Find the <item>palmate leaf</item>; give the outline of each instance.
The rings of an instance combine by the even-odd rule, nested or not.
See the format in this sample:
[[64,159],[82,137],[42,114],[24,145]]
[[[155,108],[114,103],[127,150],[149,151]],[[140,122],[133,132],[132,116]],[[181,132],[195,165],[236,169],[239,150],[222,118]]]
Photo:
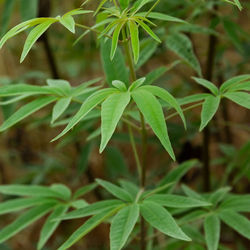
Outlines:
[[144,86],[140,88],[143,89],[144,89],[156,96],[160,98],[166,102],[176,110],[180,116],[184,124],[184,125],[186,129],[186,123],[184,115],[182,110],[175,98],[167,91],[165,89],[155,86]]
[[116,89],[109,88],[107,89],[103,89],[96,92],[87,98],[85,102],[82,105],[80,109],[70,121],[69,123],[63,131],[56,137],[51,141],[54,141],[58,139],[64,135],[70,130],[78,123],[93,109],[110,95],[117,91]]
[[139,88],[132,92],[132,97],[136,103],[140,111],[141,111],[149,125],[150,125],[152,129],[161,142],[164,147],[172,158],[173,159],[175,160],[175,156],[169,138],[162,108],[158,100],[149,92],[145,90]]
[[23,214],[17,219],[12,223],[7,226],[0,231],[0,243],[4,242],[5,241],[25,228],[35,221],[37,220],[46,214],[54,208],[55,204],[56,203],[47,203],[49,204],[44,204],[40,206],[30,209],[30,210]]
[[168,48],[174,52],[179,56],[197,72],[200,77],[202,75],[201,70],[200,64],[197,58],[194,53],[192,44],[189,38],[185,35],[178,33],[174,33],[169,35],[168,35],[166,39],[166,44]]
[[102,103],[101,116],[101,135],[100,154],[104,150],[108,142],[112,136],[119,121],[126,107],[130,101],[130,93],[128,92],[119,92],[121,93],[116,93],[111,95]]
[[233,211],[225,210],[221,211],[220,210],[219,216],[222,221],[230,227],[236,231],[240,234],[248,239],[250,239],[250,221],[245,217]]
[[249,94],[245,92],[229,92],[225,94],[224,93],[224,97],[228,98],[229,99],[235,103],[248,109],[250,109],[250,94]]
[[43,247],[54,232],[59,225],[60,224],[60,220],[53,220],[56,218],[62,215],[67,211],[68,207],[64,205],[57,206],[47,219],[41,230],[39,239],[37,247],[38,250],[42,249]]
[[182,196],[178,195],[166,194],[155,194],[146,199],[148,201],[152,201],[163,206],[169,207],[184,208],[194,207],[211,206],[212,204],[205,201],[200,200],[192,198]]
[[202,107],[201,118],[201,122],[200,129],[198,130],[202,131],[213,117],[217,111],[220,103],[220,96],[216,96],[209,95],[211,96],[206,97]]
[[205,218],[204,225],[205,237],[208,250],[217,250],[218,248],[220,236],[220,220],[217,215],[212,215]]
[[64,244],[57,249],[59,250],[63,250],[68,249],[74,244],[87,234],[97,226],[104,221],[113,215],[123,207],[118,207],[120,208],[111,209],[111,210],[100,213],[94,216],[89,219],[73,233],[65,243],[62,243]]
[[141,213],[144,218],[149,224],[163,233],[170,236],[171,237],[182,240],[186,241],[190,241],[191,240],[181,229],[177,224],[174,219],[168,211],[164,208],[158,204],[154,202],[145,201],[140,205],[140,209]]
[[119,199],[126,201],[132,201],[133,199],[133,197],[125,190],[111,183],[100,179],[96,179],[96,182],[100,185],[110,193]]
[[137,204],[132,204],[128,206],[123,208],[116,214],[111,223],[110,236],[110,249],[113,250],[118,250],[122,249],[125,244],[135,225],[139,217],[139,205]]
[[83,208],[78,209],[70,212],[67,214],[60,217],[59,219],[65,220],[69,220],[74,219],[86,217],[88,216],[97,214],[102,213],[107,210],[110,210],[121,206],[126,204],[120,200],[115,200],[115,199],[113,200],[105,200],[93,203]]
[[140,50],[140,46],[139,35],[138,28],[135,22],[133,21],[129,21],[129,27],[131,39],[131,43],[134,57],[135,64],[137,64],[139,58]]
[[0,132],[2,132],[6,130],[25,118],[30,115],[42,108],[48,105],[56,100],[56,97],[49,96],[47,97],[42,97],[31,102],[27,104],[22,107],[12,115],[2,124],[0,128]]

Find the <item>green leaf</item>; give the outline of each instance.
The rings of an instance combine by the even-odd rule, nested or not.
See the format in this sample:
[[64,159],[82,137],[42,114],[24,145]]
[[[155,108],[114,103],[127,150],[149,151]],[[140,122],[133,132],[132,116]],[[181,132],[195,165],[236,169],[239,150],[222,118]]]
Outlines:
[[154,0],[137,0],[134,4],[132,9],[130,10],[134,13],[135,13],[140,10],[143,6],[152,1]]
[[116,208],[107,212],[107,211],[98,214],[94,216],[89,219],[72,234],[66,242],[62,243],[64,244],[57,249],[59,250],[64,250],[69,248],[87,234],[97,226],[110,217],[117,212],[120,208]]
[[54,105],[52,113],[52,118],[51,123],[54,123],[64,112],[68,107],[71,101],[71,97],[67,97],[63,98],[60,98],[62,99],[58,100],[56,104]]
[[129,90],[130,91],[132,91],[138,88],[142,85],[144,84],[142,83],[144,83],[146,79],[143,77],[144,78],[140,78],[135,81],[130,85]]
[[173,159],[175,160],[175,156],[169,138],[162,108],[158,100],[149,92],[145,90],[139,88],[132,92],[132,96],[137,105],[139,109],[145,117],[146,120],[149,124],[154,132],[161,142],[161,143]]
[[151,13],[145,12],[141,12],[136,14],[139,16],[141,16],[154,19],[165,21],[173,22],[186,23],[184,20],[168,15],[162,13],[156,12],[149,12]]
[[181,229],[176,223],[174,219],[168,211],[164,208],[156,203],[147,201],[144,201],[140,206],[140,210],[142,215],[147,222],[155,228],[167,235],[174,238],[186,241],[190,241],[191,240]]
[[119,79],[119,80],[123,82],[128,86],[129,80],[129,75],[128,70],[126,66],[124,57],[119,47],[117,49],[112,61],[110,59],[111,41],[109,40],[108,39],[105,43],[103,38],[101,41],[101,59],[103,68],[105,73],[106,79],[110,87],[112,86],[112,81]]
[[213,192],[209,198],[209,201],[215,205],[220,202],[231,189],[230,187],[224,187],[217,190],[218,191]]
[[111,223],[110,236],[110,249],[113,250],[118,250],[122,249],[125,244],[135,225],[139,217],[139,205],[137,204],[132,204],[128,206],[123,208],[116,214]]
[[247,80],[250,80],[250,74],[244,74],[246,75],[242,75],[236,76],[232,78],[231,78],[223,83],[220,88],[220,92],[224,93],[229,90],[230,90],[230,88]]
[[59,22],[70,31],[70,32],[75,33],[75,23],[74,18],[70,15],[67,14],[63,15],[63,16],[59,18]]
[[100,148],[99,152],[102,153],[113,134],[118,123],[127,105],[129,104],[130,100],[130,93],[128,92],[119,92],[121,93],[116,93],[111,95],[103,102],[101,112],[101,141]]
[[136,21],[149,35],[158,42],[161,43],[161,41],[157,35],[152,31],[148,25],[147,25],[142,21],[138,19],[136,19]]
[[87,193],[91,192],[93,190],[97,187],[97,184],[95,183],[91,183],[91,184],[84,186],[80,188],[74,193],[73,198],[74,199],[76,199],[86,194]]
[[21,16],[23,21],[29,20],[33,18],[36,18],[38,13],[38,0],[21,0],[20,3],[20,8]]
[[120,33],[122,28],[124,24],[124,22],[120,22],[115,29],[113,34],[112,41],[110,56],[110,59],[113,60],[113,58],[114,58],[118,43]]
[[60,219],[65,220],[69,220],[73,219],[82,218],[88,216],[97,214],[102,213],[107,210],[110,210],[125,204],[120,200],[104,200],[102,201],[96,202],[87,206],[86,207],[75,210],[61,217],[60,218]]
[[180,57],[195,70],[198,74],[200,77],[202,74],[200,64],[197,58],[194,53],[192,44],[188,37],[182,34],[178,33],[174,33],[167,36],[166,43],[167,47],[174,52]]
[[166,194],[154,194],[145,200],[152,201],[163,206],[169,207],[184,208],[197,207],[208,206],[212,205],[210,203],[200,200],[192,198],[182,196],[178,195]]
[[17,211],[30,207],[41,204],[50,203],[56,200],[51,199],[45,199],[40,197],[38,197],[33,198],[19,198],[8,200],[4,202],[0,203],[0,215],[3,214],[5,214]]
[[223,95],[223,96],[229,99],[235,103],[248,109],[250,109],[250,94],[249,94],[245,92],[229,92]]
[[0,132],[2,132],[6,130],[25,118],[42,108],[48,105],[56,100],[56,97],[43,97],[38,99],[37,99],[27,104],[22,107],[8,118],[1,126],[0,128]]
[[129,27],[131,39],[131,43],[134,57],[135,64],[137,64],[139,58],[140,50],[140,46],[139,35],[138,28],[135,22],[130,20],[129,23]]
[[72,194],[70,189],[66,186],[62,184],[54,184],[50,186],[50,189],[56,192],[61,195],[61,199],[68,201],[69,201],[71,197],[71,193]]
[[215,97],[211,95],[207,97],[206,97],[204,102],[202,106],[201,119],[201,123],[200,128],[199,130],[201,131],[206,127],[209,122],[213,117],[217,111],[220,103],[220,96],[217,96]]
[[129,7],[130,0],[119,0],[119,2],[121,6],[122,10],[127,8],[128,7]]
[[217,250],[218,248],[220,236],[220,221],[217,215],[213,215],[206,217],[204,223],[204,227],[206,243],[208,248],[208,250]]
[[250,221],[245,217],[233,211],[229,211],[223,210],[224,211],[220,211],[219,216],[223,222],[236,231],[240,234],[248,239],[250,239]]
[[61,199],[62,198],[62,194],[57,191],[52,189],[49,187],[40,186],[36,185],[28,185],[15,184],[11,185],[1,185],[0,188],[0,193],[9,195],[20,196],[42,197],[46,197],[57,198]]
[[0,231],[0,243],[1,243],[7,240],[28,226],[32,223],[40,218],[46,214],[51,210],[52,210],[55,205],[55,204],[51,203],[53,204],[45,204],[31,209],[19,217],[13,222],[4,228]]
[[250,212],[250,195],[246,194],[247,195],[239,195],[231,196],[227,198],[221,203],[219,208],[225,210],[233,210],[237,212]]
[[104,100],[110,95],[117,91],[118,90],[109,88],[107,89],[103,89],[96,92],[87,98],[83,104],[82,105],[80,109],[72,118],[69,123],[63,131],[56,137],[51,141],[54,141],[58,139],[64,135],[70,130],[78,123],[94,108],[100,103]]
[[38,250],[41,250],[44,246],[53,233],[54,233],[60,222],[59,220],[53,220],[56,218],[63,215],[66,211],[67,211],[68,207],[64,205],[62,205],[57,207],[56,207],[49,217],[47,219],[41,230],[39,239],[37,247]]
[[127,180],[119,180],[120,185],[131,194],[134,199],[135,199],[139,191],[139,187],[137,186],[133,183]]
[[166,68],[168,67],[163,66],[161,67],[159,67],[153,70],[149,73],[146,76],[145,85],[150,85],[152,84],[158,79],[166,73],[168,69]]
[[183,98],[178,99],[178,103],[181,105],[189,104],[191,103],[198,102],[203,100],[207,97],[211,96],[211,94],[206,93],[203,93],[199,94],[195,94],[188,96],[187,96]]
[[184,124],[185,129],[186,127],[186,123],[184,115],[182,110],[175,98],[167,91],[165,89],[155,86],[144,86],[140,88],[143,89],[147,91],[160,98],[166,102],[175,109],[180,116]]
[[216,97],[219,93],[219,91],[217,87],[211,82],[205,79],[200,78],[192,77],[197,83],[210,90],[212,94],[213,93]]
[[111,183],[100,179],[96,179],[96,182],[100,185],[110,193],[114,196],[118,198],[119,199],[126,201],[132,201],[132,197],[131,197],[130,193],[129,193],[125,190]]
[[46,81],[49,87],[49,89],[53,90],[55,93],[56,94],[60,96],[67,97],[71,94],[71,87],[69,82],[65,80],[59,79],[47,79]]
[[112,80],[112,85],[116,88],[121,91],[127,91],[127,88],[125,83],[119,80],[114,80],[113,82]]
[[25,42],[21,57],[20,62],[21,63],[22,63],[30,50],[34,44],[38,39],[52,24],[56,22],[56,20],[49,20],[40,24],[31,31],[28,36]]

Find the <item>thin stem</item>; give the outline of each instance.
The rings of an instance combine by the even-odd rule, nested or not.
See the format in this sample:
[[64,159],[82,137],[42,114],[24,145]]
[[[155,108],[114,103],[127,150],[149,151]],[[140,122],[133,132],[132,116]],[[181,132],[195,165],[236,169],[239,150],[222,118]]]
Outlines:
[[150,11],[151,13],[153,9],[158,5],[161,0],[157,0],[151,8],[150,8],[145,17],[147,17],[150,13]]

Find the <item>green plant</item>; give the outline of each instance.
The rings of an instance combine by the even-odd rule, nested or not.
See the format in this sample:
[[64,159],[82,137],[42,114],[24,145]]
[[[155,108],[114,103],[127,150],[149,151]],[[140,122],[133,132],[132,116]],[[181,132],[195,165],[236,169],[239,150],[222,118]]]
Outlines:
[[[176,157],[170,140],[166,121],[178,115],[187,129],[187,123],[183,113],[202,105],[201,115],[200,132],[210,123],[223,100],[227,99],[250,110],[250,74],[242,74],[235,77],[231,77],[218,87],[207,77],[203,77],[203,70],[195,54],[191,40],[182,32],[207,34],[212,38],[220,35],[215,31],[216,24],[206,29],[194,23],[197,14],[210,10],[214,11],[218,1],[202,2],[187,20],[154,11],[160,1],[142,0],[132,1],[126,0],[114,1],[102,0],[95,11],[83,9],[89,1],[85,1],[80,9],[76,9],[54,18],[37,18],[26,21],[14,27],[1,38],[0,48],[11,38],[32,27],[25,42],[20,62],[23,62],[34,44],[46,31],[51,25],[58,22],[74,34],[76,27],[86,30],[77,40],[76,44],[90,32],[96,33],[106,79],[99,78],[85,82],[74,88],[67,80],[47,79],[47,86],[36,86],[22,83],[0,86],[0,97],[5,99],[0,103],[3,106],[32,99],[6,119],[0,127],[0,132],[7,130],[28,116],[54,102],[50,123],[56,125],[58,120],[64,118],[58,124],[66,126],[62,132],[51,141],[57,140],[85,122],[92,121],[95,125],[101,118],[101,125],[88,136],[90,141],[101,135],[99,153],[104,151],[118,126],[127,125],[122,128],[127,131],[136,164],[138,181],[134,183],[128,180],[121,180],[119,186],[100,179],[95,179],[95,183],[80,188],[72,196],[70,190],[65,185],[55,184],[49,187],[29,185],[0,185],[0,194],[26,197],[7,200],[0,204],[0,214],[4,214],[30,208],[15,221],[0,231],[0,242],[5,241],[44,215],[50,213],[41,231],[37,249],[41,249],[62,221],[92,216],[80,226],[58,249],[68,249],[93,229],[103,222],[110,222],[110,249],[119,250],[131,243],[140,232],[140,249],[155,249],[150,238],[154,239],[156,230],[170,237],[168,245],[179,243],[178,248],[191,247],[193,234],[199,235],[200,226],[195,222],[202,221],[204,232],[197,244],[197,249],[205,244],[209,250],[219,249],[221,221],[246,238],[250,239],[250,221],[240,213],[250,212],[249,195],[240,195],[229,193],[230,188],[225,187],[206,193],[198,193],[183,184],[179,189],[177,184],[188,171],[199,164],[196,160],[186,161],[167,173],[163,178],[149,188],[146,182],[149,136],[151,129],[174,162]],[[177,99],[164,88],[153,85],[163,74],[181,62],[186,62],[200,77],[193,77],[194,81],[212,93],[193,94]],[[139,69],[157,49],[159,43],[164,43],[167,48],[179,56],[182,61],[173,61],[169,67],[159,67],[142,77],[137,77]],[[79,197],[92,190],[98,186],[116,198],[103,200],[89,204]],[[91,27],[75,22],[73,16],[92,13],[96,18],[96,23]],[[161,33],[161,22],[175,23],[178,25],[170,25],[168,34]],[[234,32],[224,25],[231,39],[238,45]],[[140,135],[141,149],[140,155],[134,132]],[[234,167],[230,166],[226,177],[222,182],[223,186],[227,184],[227,179]],[[240,1],[226,1],[242,9]],[[91,151],[91,145],[83,153],[84,160]],[[247,169],[250,164],[245,161],[242,168]],[[159,26],[150,20],[159,21]],[[70,208],[75,209],[67,214]],[[187,9],[191,6],[187,2]],[[226,20],[220,17],[225,24]],[[74,110],[69,109],[74,105]]]

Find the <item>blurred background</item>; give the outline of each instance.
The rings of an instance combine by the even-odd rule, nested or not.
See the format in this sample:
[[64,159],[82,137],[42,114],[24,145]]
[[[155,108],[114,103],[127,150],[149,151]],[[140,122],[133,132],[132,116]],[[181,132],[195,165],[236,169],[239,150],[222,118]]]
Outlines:
[[[66,113],[64,118],[50,127],[51,106],[38,112],[4,133],[0,134],[0,185],[14,183],[48,185],[52,183],[64,183],[73,190],[83,185],[93,182],[95,178],[103,178],[114,182],[119,178],[125,178],[137,182],[135,165],[126,129],[121,124],[108,147],[102,155],[98,154],[99,136],[97,128],[100,123],[99,112],[95,113],[92,118],[82,122],[72,131],[57,142],[49,143],[64,127],[65,120],[73,115],[79,108],[79,104],[73,104]],[[209,61],[209,46],[211,46],[211,37],[215,38],[214,61],[211,71],[211,80],[218,85],[233,76],[250,72],[250,4],[247,0],[241,1],[244,7],[242,11],[222,1],[215,1],[220,3],[216,9],[211,8],[213,1],[183,0],[162,1],[157,8],[161,12],[185,19],[196,25],[183,28],[177,24],[160,22],[156,31],[162,40],[162,44],[156,44],[143,33],[142,52],[145,57],[137,71],[138,77],[142,77],[156,69],[162,69],[161,77],[157,81],[157,85],[164,87],[176,97],[180,98],[204,91],[190,79],[197,73],[167,47],[165,40],[172,29],[180,29],[193,43],[193,50],[200,62],[203,73],[206,74]],[[34,85],[45,85],[48,78],[68,80],[72,86],[76,86],[87,80],[99,77],[105,78],[102,60],[106,60],[100,50],[100,45],[96,40],[96,34],[90,33],[73,46],[75,41],[85,31],[77,28],[75,35],[56,23],[34,46],[24,62],[20,64],[19,59],[27,33],[23,32],[16,37],[9,40],[0,52],[0,85],[27,83]],[[211,173],[211,188],[216,187],[223,178],[228,167],[232,169],[225,184],[233,186],[233,191],[237,193],[249,193],[250,165],[250,114],[248,110],[225,100],[210,127],[209,141]],[[199,159],[201,163],[187,173],[182,182],[199,191],[204,190],[204,181],[201,169],[204,148],[204,134],[198,132],[200,120],[200,106],[185,113],[188,123],[188,131],[184,130],[179,118],[169,119],[168,126],[170,135],[178,160],[177,164],[172,162],[154,136],[149,136],[149,147],[147,184],[151,187],[172,168],[178,164],[193,158]],[[56,16],[81,6],[82,0],[0,0],[0,38],[9,29],[22,21],[37,17]],[[0,246],[0,250],[34,249],[43,220],[20,233],[6,244]],[[104,224],[92,232],[82,242],[70,249],[107,249],[108,229]],[[49,242],[47,249],[54,249],[83,221],[79,220],[71,222],[67,221],[62,224]],[[0,107],[0,123],[10,116],[23,102]],[[248,245],[243,239],[238,242],[230,232],[224,240],[229,249],[247,249],[238,247]],[[95,24],[95,20],[90,14],[76,17],[77,22],[89,26]],[[97,189],[86,198],[90,202],[105,198],[107,194]],[[14,215],[0,217],[0,228],[13,220]],[[92,0],[84,8],[94,10],[100,1]],[[139,134],[135,139],[140,142]]]

